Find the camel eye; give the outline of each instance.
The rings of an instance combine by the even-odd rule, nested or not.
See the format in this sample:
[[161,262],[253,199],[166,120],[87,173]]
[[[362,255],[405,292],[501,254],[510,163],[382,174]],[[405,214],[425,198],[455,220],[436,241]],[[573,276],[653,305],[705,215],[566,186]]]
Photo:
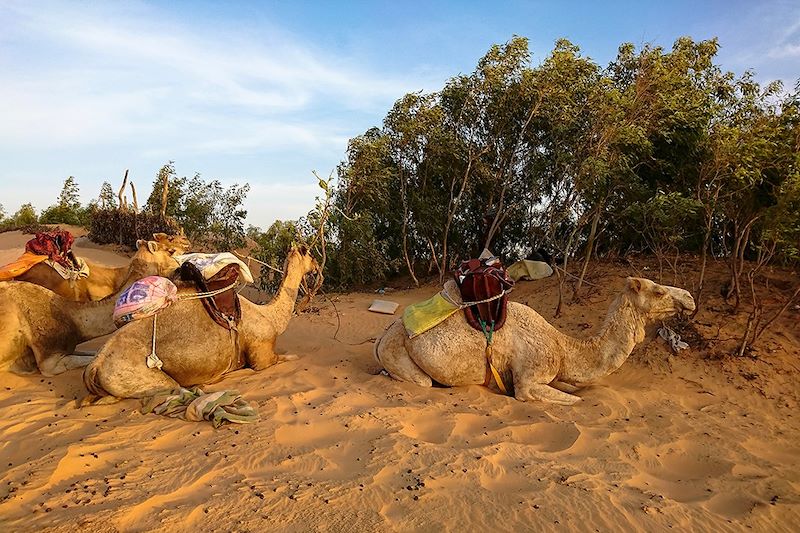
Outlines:
[[658,287],[653,290],[654,294],[659,297],[663,297],[667,295],[668,293],[664,288]]

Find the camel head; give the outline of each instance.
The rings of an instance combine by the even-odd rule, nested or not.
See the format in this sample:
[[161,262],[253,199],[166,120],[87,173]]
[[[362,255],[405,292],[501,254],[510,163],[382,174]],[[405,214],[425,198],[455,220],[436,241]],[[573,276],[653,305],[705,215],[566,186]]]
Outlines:
[[136,269],[147,275],[157,275],[167,277],[171,277],[180,266],[173,257],[173,254],[156,241],[152,241],[138,240],[136,244],[137,250],[131,261],[131,268]]
[[684,312],[694,311],[695,307],[694,299],[688,291],[676,287],[660,285],[648,279],[628,277],[624,292],[630,302],[646,316],[652,320],[663,319]]
[[154,233],[153,238],[161,250],[168,252],[171,255],[178,255],[186,253],[190,247],[190,241],[185,236],[182,229],[180,234],[171,236],[164,233]]
[[313,272],[319,272],[319,265],[308,249],[305,245],[298,245],[292,247],[287,255],[284,265],[284,272],[286,272],[288,268],[295,268],[301,271],[304,275]]

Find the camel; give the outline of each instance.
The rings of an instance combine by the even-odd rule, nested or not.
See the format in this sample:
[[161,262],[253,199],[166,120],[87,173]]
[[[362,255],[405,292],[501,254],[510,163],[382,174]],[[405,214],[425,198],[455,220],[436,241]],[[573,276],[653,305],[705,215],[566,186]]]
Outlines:
[[[74,302],[36,284],[17,281],[0,282],[0,369],[22,374],[34,372],[38,369],[43,375],[50,376],[87,365],[93,356],[72,354],[75,348],[81,342],[110,333],[116,330],[112,317],[117,294],[96,302]],[[132,259],[119,292],[140,278],[151,275],[171,276],[179,266],[170,253],[166,251],[156,242],[139,240],[137,244],[137,252]]]
[[[610,306],[606,320],[596,336],[583,340],[562,334],[533,309],[520,303],[509,302],[507,319],[503,328],[494,333],[492,362],[506,384],[513,384],[515,398],[522,401],[537,400],[570,406],[582,399],[574,394],[579,388],[613,372],[623,364],[637,344],[644,340],[646,323],[695,310],[695,303],[689,292],[679,288],[659,285],[647,279],[628,278],[624,289]],[[486,339],[482,333],[471,328],[459,311],[434,328],[413,338],[408,338],[401,319],[396,320],[374,344],[374,355],[383,368],[395,379],[430,388],[434,382],[449,386],[460,386],[486,383],[487,373]],[[459,294],[452,279],[447,288],[450,295]]]
[[[210,317],[199,300],[180,300],[158,314],[156,332],[156,354],[163,364],[161,368],[147,368],[146,359],[151,352],[155,318],[151,317],[126,324],[107,342],[84,372],[84,382],[90,393],[80,405],[113,403],[123,398],[143,398],[162,391],[217,382],[227,373],[246,367],[259,371],[282,361],[297,358],[293,356],[277,356],[274,347],[277,336],[284,332],[293,313],[300,283],[305,274],[319,269],[318,264],[303,246],[289,251],[284,268],[284,278],[273,301],[260,306],[241,297],[242,318],[238,326],[238,333],[221,328]],[[182,288],[178,295],[193,291]]]
[[[15,278],[16,281],[24,281],[45,287],[65,298],[78,302],[97,301],[117,292],[126,280],[128,275],[129,267],[110,267],[88,261],[84,259],[89,267],[89,277],[73,280],[66,280],[47,264],[41,263],[35,265],[23,274]],[[183,234],[172,236],[162,233],[155,233],[153,236],[160,249],[173,255],[182,254],[188,250],[190,243]]]

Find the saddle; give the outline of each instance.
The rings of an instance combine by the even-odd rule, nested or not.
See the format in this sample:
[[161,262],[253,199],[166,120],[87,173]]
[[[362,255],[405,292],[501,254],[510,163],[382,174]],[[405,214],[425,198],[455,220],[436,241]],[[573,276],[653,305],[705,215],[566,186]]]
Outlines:
[[506,292],[513,287],[514,282],[508,275],[498,258],[494,257],[484,259],[472,259],[462,262],[453,274],[464,302],[482,302],[477,304],[464,308],[465,318],[471,327],[487,335],[502,328],[506,320],[508,296]]
[[[239,301],[237,292],[233,289],[229,289],[212,297],[201,298],[201,302],[211,318],[218,324],[228,330],[235,330],[241,319],[241,305]],[[187,282],[193,283],[197,291],[202,293],[211,292],[230,286],[236,281],[240,274],[239,266],[235,264],[230,264],[224,267],[209,279],[205,280],[199,268],[193,262],[184,262],[179,269],[180,279]]]
[[74,238],[69,231],[62,231],[40,232],[36,233],[33,239],[29,240],[25,246],[26,252],[42,256],[47,256],[51,261],[71,270],[80,270],[81,266],[72,253],[71,247],[74,242]]

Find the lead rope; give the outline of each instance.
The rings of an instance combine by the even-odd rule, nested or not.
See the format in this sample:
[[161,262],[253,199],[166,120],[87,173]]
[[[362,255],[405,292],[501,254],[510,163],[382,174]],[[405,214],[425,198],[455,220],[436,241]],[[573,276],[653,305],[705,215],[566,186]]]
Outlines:
[[152,335],[151,352],[146,359],[146,363],[148,368],[156,368],[160,370],[163,366],[163,362],[158,357],[156,353],[156,342],[157,322],[157,318],[158,314],[157,313],[153,315],[153,326]]
[[[163,362],[159,358],[156,353],[157,320],[158,312],[153,315],[153,326],[151,342],[151,351],[146,360],[146,364],[148,368],[156,368],[160,370],[163,366]],[[178,301],[195,299],[210,298],[235,287],[239,279],[230,285],[217,290],[200,293],[195,293],[178,296]],[[238,333],[238,329],[234,340],[235,348],[237,351],[237,359],[239,358]],[[232,327],[230,331],[232,331],[236,328]]]
[[492,362],[493,350],[493,336],[495,324],[495,320],[492,320],[491,325],[479,318],[478,320],[487,342],[486,353],[487,362],[496,383],[503,394],[508,395],[508,393],[504,383],[499,373]]

